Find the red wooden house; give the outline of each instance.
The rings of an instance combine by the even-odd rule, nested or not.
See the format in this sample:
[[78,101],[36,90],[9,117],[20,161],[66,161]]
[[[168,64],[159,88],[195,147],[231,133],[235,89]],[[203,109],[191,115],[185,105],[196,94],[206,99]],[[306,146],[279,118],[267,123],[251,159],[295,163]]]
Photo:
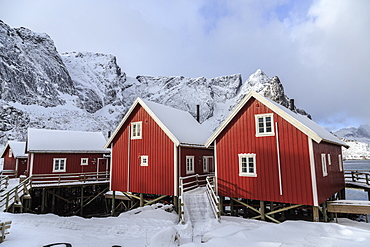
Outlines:
[[229,116],[207,141],[206,146],[214,145],[215,151],[215,161],[218,192],[219,196],[275,202],[317,206],[322,203],[345,187],[341,147],[347,145],[326,130],[304,116],[295,113],[271,100],[251,91],[236,107]]
[[24,175],[25,172],[27,168],[27,162],[28,156],[25,152],[25,142],[9,141],[6,145],[1,154],[0,158],[4,158],[3,171],[4,175],[14,175],[15,177],[19,177],[20,175]]
[[201,174],[213,172],[213,149],[209,148],[205,148],[204,144],[207,139],[212,133],[204,129],[189,113],[166,106],[138,98],[130,108],[108,141],[105,147],[111,149],[111,190],[116,191],[141,193],[148,194],[178,196],[179,177],[183,177],[195,174]]
[[75,131],[59,130],[37,129],[29,128],[26,144],[26,151],[29,155],[27,168],[29,176],[41,174],[46,174],[61,175],[69,173],[79,173],[104,172],[109,170],[108,162],[110,162],[106,156],[111,152],[103,148],[106,140],[101,132],[91,132]]

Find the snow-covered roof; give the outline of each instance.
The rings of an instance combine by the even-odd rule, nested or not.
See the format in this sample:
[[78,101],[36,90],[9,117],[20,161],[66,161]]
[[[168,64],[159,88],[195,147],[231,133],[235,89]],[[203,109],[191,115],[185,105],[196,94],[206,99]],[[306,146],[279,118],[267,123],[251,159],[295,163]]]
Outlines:
[[103,148],[106,141],[103,134],[100,132],[88,132],[78,131],[60,130],[38,129],[28,128],[27,146],[27,152],[54,153],[107,153],[107,151]]
[[1,157],[3,157],[8,147],[10,147],[10,148],[12,151],[14,158],[28,158],[28,154],[25,154],[25,150],[26,142],[8,141],[7,145],[4,148],[0,156]]
[[304,133],[318,143],[322,141],[332,143],[343,146],[348,147],[346,143],[340,140],[324,128],[320,126],[310,119],[305,116],[298,114],[275,102],[251,90],[236,107],[227,118],[207,141],[205,145],[207,146],[211,145],[216,138],[241,109],[252,97],[256,99],[265,105],[288,122]]
[[167,106],[163,105],[139,98],[137,98],[118,126],[109,140],[105,146],[107,148],[115,137],[130,115],[131,113],[138,104],[141,105],[154,120],[167,135],[177,146],[182,145],[187,145],[204,146],[205,141],[211,136],[212,132],[206,129],[199,123],[195,119],[190,113]]

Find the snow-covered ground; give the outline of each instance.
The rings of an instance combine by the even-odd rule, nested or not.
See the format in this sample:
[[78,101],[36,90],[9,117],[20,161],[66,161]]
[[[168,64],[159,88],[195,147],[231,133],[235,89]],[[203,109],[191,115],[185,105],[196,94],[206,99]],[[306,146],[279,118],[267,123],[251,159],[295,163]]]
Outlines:
[[3,247],[13,247],[17,246],[38,247],[53,243],[70,243],[73,247],[82,246],[151,246],[210,246],[214,247],[237,246],[368,246],[370,242],[370,223],[357,222],[346,219],[340,219],[338,223],[316,223],[301,221],[287,221],[281,224],[270,223],[234,217],[223,217],[220,224],[215,220],[210,220],[212,227],[202,237],[203,244],[198,238],[196,242],[192,242],[192,232],[190,226],[177,224],[178,216],[173,212],[167,212],[168,206],[153,205],[123,213],[117,217],[83,219],[79,217],[60,217],[50,214],[44,215],[22,214],[0,213],[0,221],[13,220],[9,235],[1,245]]

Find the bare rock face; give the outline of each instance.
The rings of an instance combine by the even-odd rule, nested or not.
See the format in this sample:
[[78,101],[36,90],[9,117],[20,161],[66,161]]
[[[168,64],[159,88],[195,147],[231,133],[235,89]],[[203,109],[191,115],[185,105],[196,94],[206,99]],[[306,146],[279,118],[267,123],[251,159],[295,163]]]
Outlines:
[[18,102],[24,105],[36,104],[47,107],[51,107],[65,104],[62,94],[73,94],[75,91],[72,81],[55,47],[53,42],[48,35],[35,33],[25,28],[11,28],[0,20],[0,99],[10,102]]
[[[196,117],[196,105],[200,105],[200,122],[206,127],[212,130],[216,129],[240,100],[251,90],[255,91],[287,107],[289,106],[289,98],[285,95],[283,86],[278,77],[269,78],[262,70],[258,70],[243,83],[242,79],[240,74],[209,78],[202,77],[192,78],[181,76],[147,76],[127,77],[118,65],[116,59],[113,55],[88,52],[70,52],[59,55],[50,37],[46,34],[37,34],[25,28],[11,28],[0,20],[0,146],[5,144],[8,139],[25,140],[28,127],[88,131],[101,131],[106,132],[114,130],[134,100],[138,97],[186,111]],[[293,108],[297,113],[308,115],[304,110]]]
[[0,143],[5,143],[9,140],[21,140],[21,141],[25,140],[26,130],[30,121],[29,115],[26,113],[7,104],[4,101],[0,100]]

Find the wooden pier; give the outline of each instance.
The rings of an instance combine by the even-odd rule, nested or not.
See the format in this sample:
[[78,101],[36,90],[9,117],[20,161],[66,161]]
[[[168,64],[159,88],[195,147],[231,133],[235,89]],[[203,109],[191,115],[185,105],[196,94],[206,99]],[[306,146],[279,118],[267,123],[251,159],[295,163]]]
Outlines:
[[[1,193],[0,204],[0,209],[9,212],[23,212],[46,213],[54,213],[60,215],[79,215],[84,216],[88,213],[94,213],[94,208],[101,208],[108,213],[109,209],[105,201],[104,195],[109,189],[109,173],[105,172],[90,172],[88,173],[75,173],[53,174],[44,174],[21,178],[18,184],[11,188],[7,188]],[[91,209],[89,210],[88,205]]]

